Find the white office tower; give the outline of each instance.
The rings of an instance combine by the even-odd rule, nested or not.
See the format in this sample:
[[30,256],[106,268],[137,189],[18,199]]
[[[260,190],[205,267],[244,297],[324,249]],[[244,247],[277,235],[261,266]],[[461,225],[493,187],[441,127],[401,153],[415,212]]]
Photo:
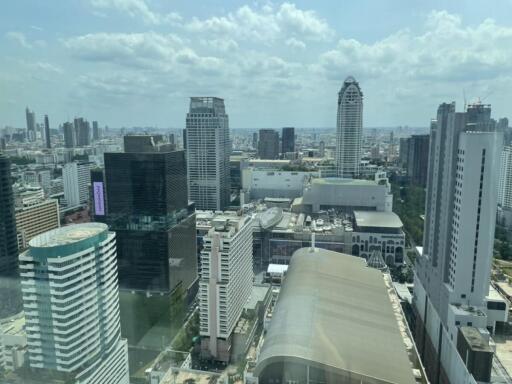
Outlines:
[[344,82],[338,96],[337,123],[336,148],[336,164],[338,177],[357,177],[359,174],[362,146],[362,125],[363,103],[363,95],[358,83],[352,76],[348,76]]
[[190,108],[186,118],[186,134],[187,170],[189,186],[189,199],[195,203],[196,209],[207,210],[223,210],[230,205],[229,157],[231,152],[231,145],[229,137],[229,127],[228,116],[225,111],[224,100],[216,97],[191,97]]
[[36,374],[41,371],[41,377],[47,372],[67,378],[68,382],[84,384],[129,383],[127,341],[121,338],[115,233],[108,231],[107,225],[100,223],[89,223],[68,226],[46,232],[32,239],[29,243],[30,248],[19,256],[23,302],[26,319],[27,340],[30,366]]
[[64,196],[68,207],[75,207],[88,202],[89,198],[89,186],[91,182],[90,170],[93,165],[91,162],[73,162],[69,163],[66,163],[63,168],[63,178]]
[[[467,369],[457,349],[457,340],[463,326],[484,329],[488,326],[486,314],[487,310],[486,297],[489,291],[497,201],[497,192],[499,164],[502,145],[502,135],[493,131],[490,119],[490,106],[481,104],[469,105],[466,112],[460,113],[455,112],[455,103],[448,104],[444,103],[438,107],[437,121],[431,126],[423,255],[417,258],[413,306],[416,314],[416,341],[430,380],[434,384],[447,380],[452,383],[474,383],[476,372]],[[476,381],[487,381],[480,376]]]
[[204,247],[201,253],[201,271],[199,287],[200,309],[200,334],[202,338],[202,352],[203,356],[226,362],[229,362],[233,331],[247,300],[251,295],[253,279],[252,258],[252,220],[250,216],[241,216],[234,213],[227,212],[217,215],[212,221],[212,227],[203,239]]
[[504,146],[501,154],[500,169],[499,185],[498,190],[498,204],[503,208],[512,209],[512,146]]

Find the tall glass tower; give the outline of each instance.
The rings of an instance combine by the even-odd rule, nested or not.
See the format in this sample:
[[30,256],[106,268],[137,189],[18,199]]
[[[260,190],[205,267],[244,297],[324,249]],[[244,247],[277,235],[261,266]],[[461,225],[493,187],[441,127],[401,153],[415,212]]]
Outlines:
[[359,175],[359,170],[361,158],[362,134],[363,95],[358,83],[352,76],[348,76],[345,80],[338,96],[337,124],[336,147],[336,159],[337,175],[340,177],[354,177]]
[[97,223],[88,223],[68,226],[46,232],[33,238],[29,243],[30,249],[20,255],[20,272],[26,325],[29,362],[32,369],[42,374],[46,372],[82,383],[104,383],[129,384],[127,342],[121,338],[115,233],[109,232],[107,224]]
[[228,116],[225,111],[224,100],[216,97],[191,97],[189,113],[186,118],[187,168],[189,187],[189,199],[195,203],[197,209],[208,210],[223,210],[228,207],[230,200],[229,157],[231,152],[231,145],[229,135],[229,125]]

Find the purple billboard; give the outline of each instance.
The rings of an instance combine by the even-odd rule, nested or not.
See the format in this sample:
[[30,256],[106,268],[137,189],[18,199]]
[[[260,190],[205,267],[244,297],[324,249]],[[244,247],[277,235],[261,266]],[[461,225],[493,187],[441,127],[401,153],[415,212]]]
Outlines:
[[104,197],[104,191],[103,182],[93,182],[93,191],[94,199],[95,215],[98,216],[104,216],[105,214]]

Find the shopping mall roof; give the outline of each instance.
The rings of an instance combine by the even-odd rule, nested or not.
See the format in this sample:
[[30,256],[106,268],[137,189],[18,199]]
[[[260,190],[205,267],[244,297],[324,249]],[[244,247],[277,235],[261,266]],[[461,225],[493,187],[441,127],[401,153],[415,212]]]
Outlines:
[[302,248],[294,253],[260,354],[255,372],[258,376],[264,373],[265,369],[275,363],[291,362],[306,365],[362,383],[414,383],[413,372],[381,272],[367,267],[363,259],[348,255],[321,249]]
[[367,227],[390,228],[402,228],[403,224],[398,215],[392,212],[368,211],[354,211],[354,216],[356,223],[357,227]]

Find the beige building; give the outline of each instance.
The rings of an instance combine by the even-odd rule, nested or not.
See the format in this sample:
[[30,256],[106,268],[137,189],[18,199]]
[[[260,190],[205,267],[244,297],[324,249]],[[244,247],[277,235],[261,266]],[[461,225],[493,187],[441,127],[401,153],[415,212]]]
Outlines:
[[18,234],[18,248],[21,250],[27,248],[29,241],[34,237],[44,232],[60,227],[59,205],[57,199],[46,199],[43,193],[39,194],[34,191],[24,191],[17,194],[15,211],[16,219],[16,223]]

